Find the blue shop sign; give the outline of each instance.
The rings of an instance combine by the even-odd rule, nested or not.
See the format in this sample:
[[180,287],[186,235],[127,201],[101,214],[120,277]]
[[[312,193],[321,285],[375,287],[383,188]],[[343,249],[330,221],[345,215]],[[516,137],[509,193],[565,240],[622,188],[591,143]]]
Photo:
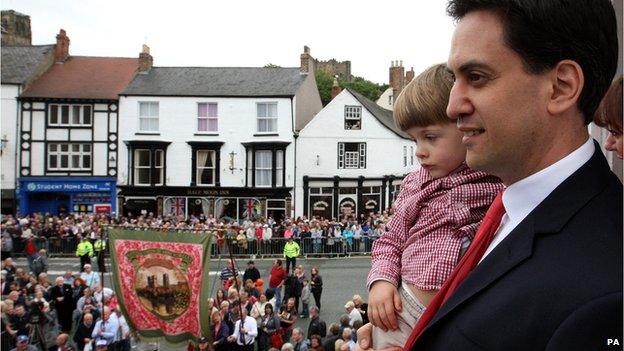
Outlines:
[[109,192],[113,190],[115,186],[115,183],[109,181],[103,182],[93,182],[79,181],[75,182],[69,181],[24,181],[22,185],[23,191],[28,192],[75,192],[96,191]]

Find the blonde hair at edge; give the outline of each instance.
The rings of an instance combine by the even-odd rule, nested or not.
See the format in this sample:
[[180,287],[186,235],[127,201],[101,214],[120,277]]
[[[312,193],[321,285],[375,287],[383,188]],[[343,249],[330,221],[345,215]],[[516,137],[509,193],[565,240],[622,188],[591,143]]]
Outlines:
[[450,92],[453,85],[453,78],[445,64],[437,64],[428,68],[406,85],[395,101],[394,112],[394,120],[397,127],[404,131],[414,127],[423,127],[440,124],[453,123],[448,117],[446,113],[446,108],[448,104]]

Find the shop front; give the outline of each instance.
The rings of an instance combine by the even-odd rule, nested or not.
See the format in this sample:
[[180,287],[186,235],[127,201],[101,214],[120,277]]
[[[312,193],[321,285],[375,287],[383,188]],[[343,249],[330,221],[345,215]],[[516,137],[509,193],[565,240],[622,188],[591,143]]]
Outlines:
[[241,188],[227,187],[211,188],[189,187],[168,187],[148,188],[133,186],[120,186],[119,202],[123,215],[131,217],[150,214],[188,218],[192,216],[199,218],[214,218],[222,220],[242,222],[246,220],[256,220],[270,217],[278,221],[286,219],[286,213],[290,213],[290,205],[291,201],[290,188]]
[[19,203],[19,213],[23,215],[35,213],[48,213],[54,215],[59,215],[72,213],[83,214],[101,213],[114,215],[116,211],[116,179],[112,177],[23,177],[18,179],[19,185],[18,195]]
[[340,177],[303,177],[303,212],[306,216],[326,219],[337,218],[355,219],[365,217],[372,213],[381,212],[391,206],[399,192],[402,178],[392,175],[379,178],[370,178],[360,177],[356,178]]

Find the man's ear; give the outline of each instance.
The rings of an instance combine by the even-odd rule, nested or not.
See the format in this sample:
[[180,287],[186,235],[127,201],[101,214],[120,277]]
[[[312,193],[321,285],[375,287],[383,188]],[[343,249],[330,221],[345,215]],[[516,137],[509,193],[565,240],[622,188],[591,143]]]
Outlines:
[[571,60],[561,60],[552,70],[552,93],[549,99],[548,106],[548,112],[554,115],[559,114],[577,105],[582,90],[584,86],[584,74],[579,64]]

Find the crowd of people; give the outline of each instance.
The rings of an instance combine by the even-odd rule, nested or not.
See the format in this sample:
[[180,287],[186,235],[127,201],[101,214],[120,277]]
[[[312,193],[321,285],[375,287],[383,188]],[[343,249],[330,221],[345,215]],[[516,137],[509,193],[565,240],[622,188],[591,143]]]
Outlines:
[[19,351],[32,349],[61,351],[78,350],[105,350],[126,351],[130,350],[130,329],[120,309],[114,291],[102,285],[102,276],[87,262],[83,267],[83,271],[75,273],[70,271],[52,280],[45,271],[36,273],[25,267],[18,267],[10,256],[2,260],[1,281],[2,295],[6,297],[1,301],[2,325],[2,349],[10,350],[14,347]]
[[[208,348],[215,351],[236,349],[247,350],[354,350],[357,329],[367,322],[367,305],[358,294],[345,304],[345,314],[336,322],[328,325],[320,317],[323,281],[318,267],[312,267],[308,275],[302,266],[294,262],[289,268],[284,267],[284,261],[277,258],[264,280],[254,261],[249,260],[243,273],[235,267],[234,261],[229,260],[219,275],[220,283],[213,296],[209,300],[211,335],[202,336],[197,342],[197,349]],[[37,273],[29,271],[27,267],[18,267],[10,256],[2,260],[1,283],[3,299],[1,303],[2,321],[2,348],[20,350],[104,350],[125,351],[130,350],[131,330],[120,309],[114,291],[102,285],[102,273],[95,271],[90,263],[85,263],[82,272],[68,272],[53,279],[45,271]],[[295,326],[298,319],[310,319],[307,331]]]
[[[268,281],[264,280],[254,261],[248,261],[246,269],[241,275],[233,260],[229,260],[220,273],[221,286],[208,301],[211,318],[211,335],[200,339],[197,346],[200,350],[208,346],[215,351],[236,349],[264,351],[268,350],[321,351],[339,351],[353,350],[357,339],[356,330],[368,322],[367,305],[361,296],[355,295],[345,305],[345,312],[339,320],[328,325],[320,316],[323,286],[323,280],[318,267],[311,267],[308,276],[303,266],[294,264],[290,267],[284,267],[284,261],[276,259],[268,273]],[[297,319],[310,319],[306,330],[296,326]]]
[[[370,252],[372,240],[382,235],[389,218],[388,210],[381,213],[373,213],[358,220],[352,217],[338,219],[312,218],[300,217],[277,222],[271,218],[262,218],[253,221],[245,220],[241,223],[224,220],[216,220],[210,215],[191,216],[187,219],[173,216],[156,216],[151,213],[133,218],[124,217],[118,218],[103,214],[70,214],[62,216],[55,216],[37,213],[29,216],[17,217],[10,215],[3,216],[1,223],[2,257],[8,257],[12,252],[25,253],[30,262],[36,258],[40,249],[44,249],[48,252],[70,254],[77,250],[82,238],[86,238],[93,245],[92,256],[97,256],[106,246],[98,242],[106,237],[107,228],[116,227],[134,230],[178,231],[203,233],[212,232],[220,252],[227,252],[230,246],[236,254],[267,254],[281,254],[287,239],[292,238],[297,241],[305,253],[318,255],[326,253],[340,254],[354,252]],[[78,256],[83,256],[81,251]]]

